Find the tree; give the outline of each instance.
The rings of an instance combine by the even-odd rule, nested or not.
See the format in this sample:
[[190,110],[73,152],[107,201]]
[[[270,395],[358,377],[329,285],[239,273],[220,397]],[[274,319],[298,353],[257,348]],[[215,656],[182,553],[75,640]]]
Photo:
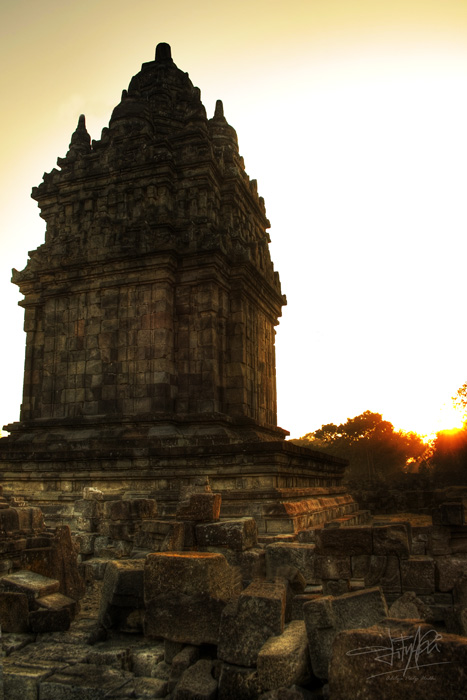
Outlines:
[[448,430],[438,432],[433,444],[433,453],[430,461],[435,481],[438,485],[462,485],[467,484],[467,423],[461,430]]
[[319,429],[292,442],[347,459],[350,463],[345,478],[371,481],[380,480],[389,480],[404,473],[409,461],[418,459],[426,450],[426,446],[417,434],[394,430],[392,423],[383,419],[381,414],[368,411],[349,419],[344,424],[325,424]]
[[467,381],[458,389],[456,393],[452,398],[453,403],[455,407],[462,411],[464,415],[464,421],[467,416]]

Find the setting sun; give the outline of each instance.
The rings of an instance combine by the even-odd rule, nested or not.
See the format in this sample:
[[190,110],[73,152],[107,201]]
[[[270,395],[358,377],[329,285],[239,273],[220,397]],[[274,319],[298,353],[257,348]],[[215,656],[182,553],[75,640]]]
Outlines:
[[427,412],[426,414],[420,413],[414,423],[413,430],[419,434],[426,442],[434,438],[438,432],[442,432],[455,433],[462,429],[465,420],[464,415],[459,409],[455,408],[452,404],[446,403],[435,413]]

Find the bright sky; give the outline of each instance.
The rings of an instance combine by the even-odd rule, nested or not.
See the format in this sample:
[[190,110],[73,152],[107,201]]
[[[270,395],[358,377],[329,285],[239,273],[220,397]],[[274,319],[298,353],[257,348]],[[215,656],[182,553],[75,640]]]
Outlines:
[[174,61],[200,88],[208,116],[212,116],[216,99],[223,99],[226,118],[236,130],[248,174],[257,180],[271,223],[271,253],[288,299],[277,333],[278,422],[296,438],[329,422],[341,422],[366,410],[378,411],[398,428],[426,433],[455,425],[450,398],[467,379],[465,306],[467,202],[467,3],[463,0],[242,0],[230,1],[84,0],[3,0],[0,9],[0,54],[2,73],[0,176],[0,287],[2,315],[0,425],[17,420],[21,400],[24,339],[18,289],[10,283],[11,267],[24,268],[28,251],[43,243],[44,226],[29,192],[66,152],[80,112],[85,113],[91,137],[97,139],[133,75],[154,55],[155,46],[162,41],[171,44]]

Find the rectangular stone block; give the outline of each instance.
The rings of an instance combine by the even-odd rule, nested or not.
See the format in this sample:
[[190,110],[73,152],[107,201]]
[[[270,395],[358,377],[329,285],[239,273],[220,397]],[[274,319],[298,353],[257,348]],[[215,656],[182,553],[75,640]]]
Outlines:
[[293,566],[301,573],[307,583],[317,583],[319,578],[315,570],[315,545],[306,543],[284,543],[278,542],[266,546],[266,573],[268,579],[273,580],[277,571],[285,566]]
[[467,578],[467,555],[460,555],[456,556],[435,557],[435,574],[436,588],[441,592],[447,592],[452,591],[455,587],[463,578]]
[[373,527],[373,553],[376,555],[395,555],[401,558],[408,558],[410,554],[409,526],[404,523],[393,523],[389,525],[377,525]]
[[413,591],[418,594],[429,594],[435,592],[435,564],[433,559],[428,556],[412,556],[408,559],[401,559],[400,564],[402,591]]
[[27,597],[29,606],[33,607],[36,599],[59,591],[59,581],[41,575],[27,570],[22,570],[2,577],[0,580],[0,590],[24,593]]
[[198,645],[204,643],[217,644],[222,610],[235,593],[236,579],[226,560],[221,554],[211,553],[188,552],[184,553],[156,553],[148,555],[145,566],[144,585],[146,606],[145,627],[145,634],[150,637],[163,638],[178,642]]
[[256,668],[244,667],[223,663],[219,679],[218,696],[219,700],[240,700],[240,698],[247,700],[255,700],[260,697],[262,690],[260,685]]
[[182,501],[177,508],[177,517],[182,520],[188,520],[198,522],[206,522],[215,521],[219,519],[221,503],[221,495],[212,493],[196,493],[190,495],[188,502]]
[[227,606],[223,611],[219,635],[218,658],[231,664],[247,667],[255,665],[259,651],[270,636],[282,634],[284,628],[286,600],[286,585],[281,583],[269,583],[257,581],[249,585],[236,600]]
[[316,544],[316,550],[317,554],[328,555],[344,556],[372,554],[373,543],[372,532],[372,527],[368,526],[355,527],[332,528],[324,528],[315,530]]
[[307,634],[304,621],[294,620],[287,625],[281,635],[270,637],[261,648],[257,660],[258,679],[263,690],[272,690],[297,684],[299,685],[309,677],[310,669]]
[[351,564],[350,557],[318,555],[315,558],[315,577],[319,580],[325,580],[329,579],[334,580],[351,579]]
[[14,657],[9,656],[3,662],[3,690],[5,699],[18,700],[37,700],[40,686],[44,680],[57,670],[66,665],[55,662],[49,662],[44,659],[40,662],[23,664],[15,662]]
[[64,607],[56,609],[51,609],[42,607],[37,610],[29,612],[29,624],[31,632],[39,634],[43,633],[58,632],[64,632],[68,630],[71,623],[71,616],[69,607]]
[[350,593],[337,597],[326,596],[307,603],[303,606],[304,616],[310,651],[310,655],[313,672],[319,678],[328,678],[328,668],[331,657],[333,640],[339,630],[371,626],[386,617],[388,612],[384,597],[379,587],[366,590]]
[[223,521],[215,523],[200,524],[196,526],[196,536],[199,547],[226,547],[233,550],[242,551],[249,549],[255,546],[257,542],[257,526],[254,518],[242,518],[240,519]]
[[433,525],[429,537],[428,553],[434,556],[441,556],[450,554],[450,530],[448,527],[441,525]]
[[0,624],[2,633],[24,633],[29,631],[29,623],[28,618],[29,614],[28,599],[26,594],[18,592],[2,592],[0,595]]
[[376,556],[360,555],[351,558],[352,564],[352,576],[356,579],[363,579],[366,587],[380,586],[385,593],[401,593],[401,582],[399,558],[396,556]]
[[145,563],[143,559],[135,559],[131,560],[110,561],[106,566],[101,597],[99,619],[103,619],[109,606],[142,608],[144,604],[144,569]]
[[450,526],[453,525],[457,525],[462,526],[465,521],[464,505],[462,501],[458,502],[448,502],[440,504],[437,508],[433,509],[432,514],[433,524]]
[[57,698],[63,698],[67,700],[94,700],[105,697],[118,697],[117,692],[131,676],[123,671],[92,664],[77,664],[60,670],[41,682],[40,691],[40,700],[57,700]]

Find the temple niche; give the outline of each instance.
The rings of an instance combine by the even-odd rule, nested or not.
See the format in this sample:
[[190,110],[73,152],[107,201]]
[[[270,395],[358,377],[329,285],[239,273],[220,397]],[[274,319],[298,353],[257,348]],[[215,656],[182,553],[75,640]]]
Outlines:
[[[44,244],[31,253],[24,271],[13,271],[13,280],[24,296],[26,347],[23,400],[19,422],[5,427],[11,434],[0,446],[4,485],[39,502],[78,498],[84,486],[156,497],[168,514],[173,511],[181,488],[200,476],[209,477],[213,486],[223,494],[223,511],[238,515],[260,513],[260,529],[269,530],[260,502],[279,505],[285,500],[302,500],[317,488],[329,495],[342,492],[343,463],[284,442],[287,432],[276,425],[275,331],[285,299],[269,253],[268,223],[263,199],[258,196],[256,181],[247,176],[234,129],[227,123],[220,100],[211,119],[207,118],[199,90],[173,62],[169,45],[159,43],[154,60],[144,64],[123,94],[99,140],[92,142],[81,115],[66,155],[32,192],[47,226]],[[284,518],[296,529],[298,523],[283,512]]]

